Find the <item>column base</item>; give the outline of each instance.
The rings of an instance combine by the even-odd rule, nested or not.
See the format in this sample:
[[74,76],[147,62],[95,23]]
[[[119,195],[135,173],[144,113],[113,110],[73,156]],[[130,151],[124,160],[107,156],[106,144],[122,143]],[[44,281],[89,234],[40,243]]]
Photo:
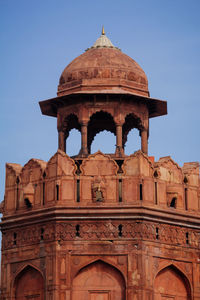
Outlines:
[[118,157],[123,157],[124,155],[124,149],[122,147],[118,146],[116,146],[115,156],[116,155]]
[[81,157],[87,157],[89,155],[87,151],[88,150],[83,149],[82,148],[79,152],[78,156]]

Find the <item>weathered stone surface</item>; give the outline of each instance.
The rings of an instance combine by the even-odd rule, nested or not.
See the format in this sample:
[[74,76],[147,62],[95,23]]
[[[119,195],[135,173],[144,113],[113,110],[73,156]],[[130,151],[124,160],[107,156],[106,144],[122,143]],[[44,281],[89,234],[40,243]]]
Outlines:
[[[83,300],[196,300],[200,299],[200,184],[198,163],[186,163],[182,168],[169,157],[164,157],[155,162],[153,157],[149,157],[147,149],[149,126],[149,118],[167,113],[164,101],[150,99],[145,74],[135,62],[115,48],[108,40],[102,37],[101,47],[104,39],[109,48],[97,48],[99,42],[92,48],[72,62],[63,72],[58,90],[59,98],[42,102],[42,112],[48,115],[56,116],[58,121],[59,149],[48,162],[32,159],[23,167],[16,164],[6,164],[5,198],[0,207],[0,211],[3,215],[1,224],[2,238],[1,282],[0,300],[14,299]],[[90,155],[91,144],[96,134],[103,130],[108,130],[116,134],[116,152],[109,155],[99,152]],[[79,129],[82,139],[80,153],[71,159],[65,152],[65,141],[72,128]],[[129,156],[124,155],[124,147],[129,131],[133,128],[138,128],[141,136],[141,149]],[[75,96],[76,91],[84,91],[84,95],[80,93]],[[127,97],[127,91],[133,94]]]
[[114,92],[123,93],[127,92],[145,96],[149,96],[147,77],[141,68],[134,60],[117,49],[111,48],[99,48],[94,49],[90,49],[75,59],[66,67],[61,76],[58,88],[58,96],[70,94],[80,91],[92,92],[94,93],[103,89],[108,92],[110,91]]
[[[122,295],[128,299],[152,299],[148,297],[158,299],[175,296],[179,299],[198,299],[199,283],[192,274],[200,275],[199,261],[200,231],[199,223],[200,215],[198,203],[199,186],[194,185],[194,181],[184,181],[184,176],[198,173],[195,168],[181,168],[169,158],[164,159],[154,162],[140,151],[124,159],[120,169],[113,158],[100,152],[92,155],[82,160],[81,168],[77,174],[76,161],[68,157],[65,153],[58,151],[47,163],[31,160],[23,167],[18,166],[16,172],[9,164],[7,168],[6,187],[3,215],[1,226],[2,232],[2,299],[15,295],[16,299],[20,299],[22,290],[26,296],[43,298],[45,293],[47,298],[53,297],[57,299],[76,299],[82,297],[89,299],[116,299]],[[122,184],[121,199],[119,199],[119,179]],[[29,197],[31,207],[27,206],[24,197]],[[177,198],[175,207],[170,205],[173,198]],[[185,200],[185,189],[194,193],[188,193]],[[9,286],[14,282],[13,291]]]

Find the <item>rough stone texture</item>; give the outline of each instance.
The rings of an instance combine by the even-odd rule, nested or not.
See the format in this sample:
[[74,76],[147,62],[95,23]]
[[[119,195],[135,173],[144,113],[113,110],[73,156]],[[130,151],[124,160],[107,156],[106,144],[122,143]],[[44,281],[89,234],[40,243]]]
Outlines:
[[[5,200],[0,204],[0,210],[3,214],[1,225],[2,237],[1,281],[1,300],[23,300],[27,299],[54,300],[172,300],[200,300],[200,184],[198,163],[186,163],[182,168],[169,157],[164,157],[155,162],[153,157],[148,157],[149,118],[167,114],[166,102],[149,98],[147,80],[143,70],[131,59],[115,48],[96,48],[89,50],[73,61],[64,71],[61,77],[57,98],[40,102],[42,113],[56,117],[59,137],[59,151],[47,162],[36,159],[30,159],[24,167],[17,164],[6,164]],[[116,152],[109,155],[100,152],[90,155],[90,146],[96,134],[104,129],[116,134]],[[73,127],[81,131],[81,152],[72,159],[67,155],[65,142],[69,132]],[[133,128],[137,128],[141,136],[141,149],[130,156],[124,155],[124,147],[128,133]]]
[[94,49],[90,49],[72,61],[64,70],[60,78],[58,89],[58,96],[61,96],[82,91],[93,93],[96,91],[103,92],[103,91],[110,92],[128,93],[141,95],[144,96],[149,96],[147,77],[139,65],[131,58],[117,49],[106,48]]
[[[81,166],[60,150],[47,162],[32,159],[23,167],[13,164],[6,164],[6,187],[4,204],[2,205],[3,217],[1,225],[2,233],[2,266],[1,299],[74,299],[90,299],[94,300],[121,299],[200,299],[200,276],[199,253],[200,238],[199,185],[198,164],[188,163],[182,169],[169,157],[164,157],[155,163],[140,151],[124,159],[120,168],[113,158],[100,152],[82,159]],[[174,207],[169,207],[173,198],[177,198]],[[28,206],[26,197],[30,202]]]

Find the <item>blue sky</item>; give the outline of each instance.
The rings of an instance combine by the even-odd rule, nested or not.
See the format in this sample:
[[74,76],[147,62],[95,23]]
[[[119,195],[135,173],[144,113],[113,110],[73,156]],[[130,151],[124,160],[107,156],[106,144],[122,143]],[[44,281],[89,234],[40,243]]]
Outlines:
[[[200,139],[199,135],[200,109],[200,98],[199,94],[200,80],[200,20],[199,16],[200,0],[145,0],[109,0],[105,1],[79,0],[69,1],[65,0],[0,0],[0,59],[1,63],[0,82],[0,99],[1,103],[0,118],[0,201],[3,201],[4,191],[5,162],[14,162],[24,165],[30,158],[39,158],[47,161],[57,151],[57,138],[56,119],[44,116],[40,113],[38,101],[55,97],[60,75],[67,64],[74,58],[84,52],[86,48],[90,47],[100,35],[103,23],[107,35],[114,45],[118,46],[125,53],[137,61],[144,70],[149,80],[150,96],[168,101],[168,115],[150,120],[149,154],[157,158],[169,155],[181,166],[186,162],[199,160]],[[74,133],[68,144],[68,154],[75,154],[79,149],[79,140]],[[128,154],[137,149],[137,140],[135,135],[129,138],[126,148]],[[101,147],[107,137],[98,136],[93,145],[93,151],[100,149],[105,150]],[[108,137],[108,152],[112,151],[115,141]]]

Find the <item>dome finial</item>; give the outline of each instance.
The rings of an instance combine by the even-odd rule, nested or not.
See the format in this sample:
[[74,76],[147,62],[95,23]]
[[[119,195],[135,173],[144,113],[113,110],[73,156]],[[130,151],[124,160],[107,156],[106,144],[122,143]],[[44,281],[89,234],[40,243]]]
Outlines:
[[[114,46],[106,35],[105,33],[104,26],[102,26],[102,30],[101,35],[96,41],[92,47],[91,46],[92,50],[94,48],[114,48],[118,49],[118,48]],[[86,49],[89,50],[90,48]]]

